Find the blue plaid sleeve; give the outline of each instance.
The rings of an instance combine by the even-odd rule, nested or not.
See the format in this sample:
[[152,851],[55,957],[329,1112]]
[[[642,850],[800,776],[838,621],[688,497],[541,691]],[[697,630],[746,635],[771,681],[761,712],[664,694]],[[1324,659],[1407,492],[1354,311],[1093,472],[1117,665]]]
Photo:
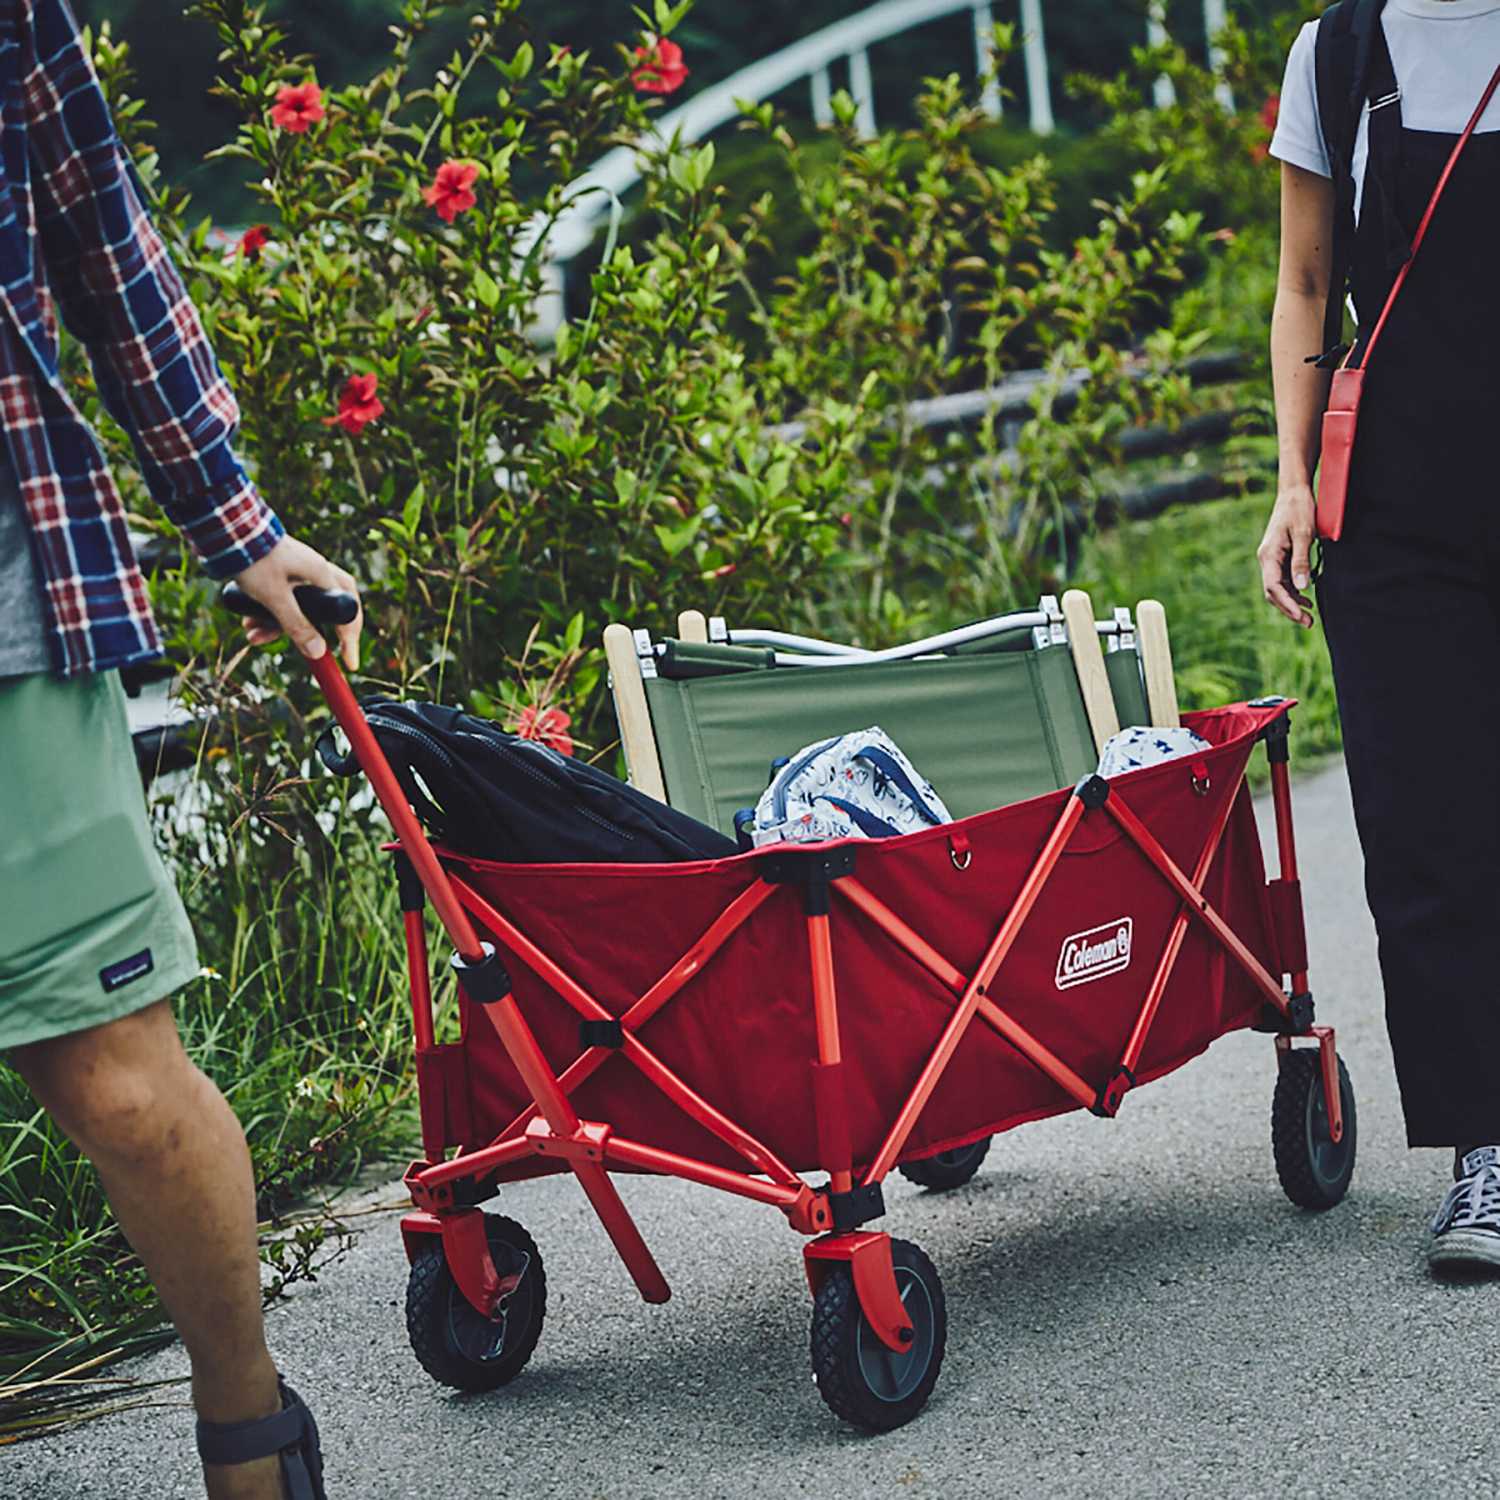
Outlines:
[[233,448],[240,412],[175,265],[148,214],[66,0],[33,0],[31,46],[24,83],[33,195],[46,274],[65,324],[87,349],[104,405],[130,436],[149,489],[216,578],[235,575],[272,548],[284,530],[246,473]]

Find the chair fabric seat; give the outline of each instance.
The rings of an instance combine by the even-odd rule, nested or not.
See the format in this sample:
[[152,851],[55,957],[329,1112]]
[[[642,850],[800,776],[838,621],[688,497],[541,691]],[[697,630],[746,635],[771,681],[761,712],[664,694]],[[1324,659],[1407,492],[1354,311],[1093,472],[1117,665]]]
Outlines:
[[[736,810],[754,806],[769,777],[772,761],[818,739],[879,725],[900,746],[958,819],[1070,786],[1094,770],[1098,758],[1068,647],[1050,646],[889,663],[778,667],[675,680],[652,678],[644,684],[669,801],[673,807],[731,834]],[[1107,654],[1106,666],[1122,724],[1145,724],[1148,718],[1137,653],[1130,647]]]

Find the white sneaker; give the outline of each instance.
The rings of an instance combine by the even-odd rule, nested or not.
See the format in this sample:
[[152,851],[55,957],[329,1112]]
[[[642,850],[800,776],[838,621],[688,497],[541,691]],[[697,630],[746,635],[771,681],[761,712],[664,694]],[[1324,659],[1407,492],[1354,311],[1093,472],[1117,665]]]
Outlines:
[[1445,1269],[1500,1269],[1500,1144],[1476,1148],[1463,1157],[1457,1180],[1431,1223],[1431,1239],[1428,1252],[1429,1266]]

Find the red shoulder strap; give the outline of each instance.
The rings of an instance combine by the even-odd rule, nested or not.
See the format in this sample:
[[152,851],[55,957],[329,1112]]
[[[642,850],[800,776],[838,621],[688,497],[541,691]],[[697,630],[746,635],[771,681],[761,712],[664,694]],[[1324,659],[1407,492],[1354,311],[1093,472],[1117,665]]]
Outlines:
[[1500,84],[1500,66],[1497,66],[1469,120],[1448,158],[1412,240],[1410,255],[1400,268],[1363,353],[1361,364],[1367,366],[1394,303],[1402,288],[1424,238],[1435,211],[1460,156]]

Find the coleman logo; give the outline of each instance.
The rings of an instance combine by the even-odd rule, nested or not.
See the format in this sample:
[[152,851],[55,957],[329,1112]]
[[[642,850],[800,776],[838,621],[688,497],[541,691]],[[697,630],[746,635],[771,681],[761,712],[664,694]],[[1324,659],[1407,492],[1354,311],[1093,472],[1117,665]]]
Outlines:
[[1056,987],[1061,990],[1098,979],[1125,969],[1130,962],[1133,932],[1133,918],[1126,916],[1066,938],[1062,946],[1056,973]]

